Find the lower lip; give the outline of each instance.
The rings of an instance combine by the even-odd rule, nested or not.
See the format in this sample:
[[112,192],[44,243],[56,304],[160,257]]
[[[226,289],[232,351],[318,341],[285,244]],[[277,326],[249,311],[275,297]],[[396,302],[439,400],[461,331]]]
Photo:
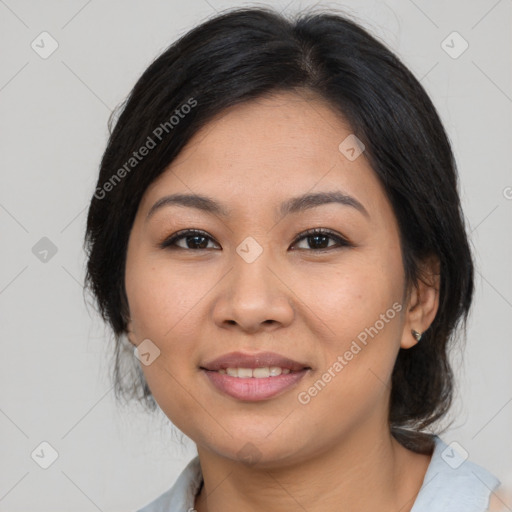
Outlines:
[[262,378],[242,378],[234,377],[214,371],[207,370],[203,370],[210,382],[220,391],[236,399],[248,401],[259,401],[268,399],[277,396],[297,384],[304,376],[308,370],[306,369],[299,371],[272,377]]

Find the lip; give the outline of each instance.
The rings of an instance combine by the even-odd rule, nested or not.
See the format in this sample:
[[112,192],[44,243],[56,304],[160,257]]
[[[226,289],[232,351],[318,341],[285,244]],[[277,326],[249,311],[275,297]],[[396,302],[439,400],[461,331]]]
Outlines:
[[[250,402],[266,400],[277,396],[294,387],[307,373],[312,368],[307,365],[293,360],[272,352],[262,352],[254,354],[247,354],[239,352],[233,352],[219,357],[200,366],[201,371],[205,374],[211,384],[219,391],[236,399]],[[218,373],[218,370],[230,367],[254,368],[276,366],[289,369],[290,373],[272,377],[262,378],[240,378]]]
[[240,352],[231,352],[201,365],[201,369],[216,371],[230,367],[254,368],[276,366],[289,369],[291,371],[298,371],[311,368],[306,363],[301,363],[273,352],[262,352],[251,354]]
[[217,390],[234,398],[240,400],[252,402],[266,400],[277,396],[292,388],[305,376],[309,369],[305,369],[287,374],[283,374],[274,377],[260,378],[243,378],[235,377],[202,368],[201,371],[205,374],[209,381]]

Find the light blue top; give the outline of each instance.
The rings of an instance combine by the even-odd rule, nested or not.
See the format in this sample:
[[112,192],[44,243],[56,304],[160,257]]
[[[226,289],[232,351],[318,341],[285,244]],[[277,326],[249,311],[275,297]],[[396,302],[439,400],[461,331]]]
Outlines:
[[[435,447],[420,490],[411,512],[484,512],[488,509],[490,494],[500,485],[500,481],[492,474],[480,466],[468,460],[452,447],[445,444],[439,437],[435,436]],[[196,456],[187,465],[171,488],[137,512],[190,512],[194,510],[195,497],[202,483],[202,475],[198,457]]]

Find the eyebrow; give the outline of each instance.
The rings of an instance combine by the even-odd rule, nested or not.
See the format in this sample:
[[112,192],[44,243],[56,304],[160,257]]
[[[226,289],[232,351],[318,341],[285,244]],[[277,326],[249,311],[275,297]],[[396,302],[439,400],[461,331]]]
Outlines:
[[[279,210],[282,217],[292,214],[302,212],[308,209],[327,204],[336,203],[355,208],[357,210],[368,218],[370,218],[369,213],[361,203],[353,197],[340,191],[327,191],[329,192],[308,193],[288,199],[281,204]],[[148,213],[146,219],[147,221],[157,210],[167,206],[175,205],[177,206],[193,208],[225,218],[230,217],[231,211],[213,199],[204,195],[194,194],[173,194],[161,198],[153,204]]]

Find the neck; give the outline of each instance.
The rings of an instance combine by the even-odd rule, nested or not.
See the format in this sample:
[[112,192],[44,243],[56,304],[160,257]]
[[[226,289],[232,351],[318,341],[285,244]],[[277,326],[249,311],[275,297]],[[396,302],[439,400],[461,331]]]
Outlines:
[[257,465],[251,466],[221,456],[197,446],[203,474],[204,484],[195,506],[197,512],[217,512],[228,510],[243,510],[249,512],[265,510],[272,510],[276,512],[289,511],[292,507],[310,512],[325,512],[345,510],[409,512],[421,487],[431,456],[417,454],[401,446],[391,435],[388,430],[380,430],[381,435],[360,428],[335,446],[330,447],[321,453],[295,460],[291,463],[267,465],[264,469]]

